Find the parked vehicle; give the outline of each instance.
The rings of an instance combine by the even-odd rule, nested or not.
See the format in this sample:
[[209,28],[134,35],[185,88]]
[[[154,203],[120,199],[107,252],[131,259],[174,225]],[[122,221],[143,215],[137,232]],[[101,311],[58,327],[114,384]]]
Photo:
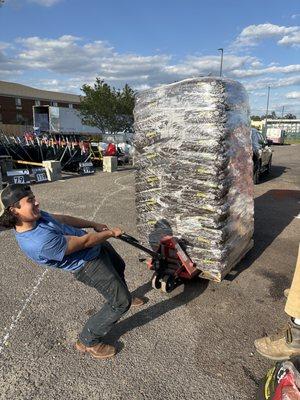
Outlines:
[[275,144],[279,144],[283,145],[284,144],[284,140],[286,135],[285,130],[284,130],[280,128],[269,128],[268,127],[266,137],[267,135],[267,139],[272,140],[273,143]]
[[45,105],[46,106],[33,106],[33,118],[35,131],[39,133],[48,133],[59,134],[57,133],[66,134],[91,134],[100,135],[100,131],[98,128],[85,125],[82,122],[80,114],[76,109],[64,107],[57,107]]
[[260,180],[261,175],[264,173],[269,174],[271,170],[272,164],[272,150],[270,146],[272,143],[272,141],[266,139],[263,134],[256,129],[252,128],[252,137],[253,159],[253,176],[254,184],[258,184]]

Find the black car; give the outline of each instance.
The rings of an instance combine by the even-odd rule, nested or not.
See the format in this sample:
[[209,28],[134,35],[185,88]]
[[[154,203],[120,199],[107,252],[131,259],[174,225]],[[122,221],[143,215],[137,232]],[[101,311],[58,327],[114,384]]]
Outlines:
[[253,159],[253,176],[254,184],[258,184],[260,180],[261,175],[264,173],[268,174],[271,170],[272,164],[272,151],[271,147],[272,141],[266,139],[263,134],[256,129],[252,128],[252,137]]

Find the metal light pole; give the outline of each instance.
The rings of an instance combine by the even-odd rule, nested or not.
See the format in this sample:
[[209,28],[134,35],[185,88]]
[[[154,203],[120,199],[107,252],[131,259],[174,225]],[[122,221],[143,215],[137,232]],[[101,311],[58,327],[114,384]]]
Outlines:
[[282,120],[284,115],[284,110],[285,106],[282,106]]
[[223,60],[223,54],[224,50],[223,48],[219,48],[218,51],[221,51],[221,57],[220,72],[220,77],[222,77]]
[[270,90],[270,86],[268,86],[267,104],[266,112],[265,123],[265,134],[267,134],[267,121],[269,108],[269,104]]

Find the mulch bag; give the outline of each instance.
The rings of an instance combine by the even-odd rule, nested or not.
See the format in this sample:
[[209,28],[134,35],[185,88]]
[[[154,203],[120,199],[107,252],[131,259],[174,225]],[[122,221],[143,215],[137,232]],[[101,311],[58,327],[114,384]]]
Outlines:
[[169,234],[176,236],[186,244],[186,250],[201,271],[202,276],[219,282],[240,260],[253,245],[252,237],[254,228],[253,215],[253,171],[248,98],[246,91],[241,84],[229,79],[206,77],[189,79],[138,93],[134,112],[135,122],[134,146],[135,145],[137,227],[140,236],[145,245],[149,243],[153,249],[157,249],[162,236]]
[[300,400],[300,372],[300,357],[295,357],[287,361],[278,362],[274,367],[269,370],[260,385],[259,390],[257,396],[257,400]]

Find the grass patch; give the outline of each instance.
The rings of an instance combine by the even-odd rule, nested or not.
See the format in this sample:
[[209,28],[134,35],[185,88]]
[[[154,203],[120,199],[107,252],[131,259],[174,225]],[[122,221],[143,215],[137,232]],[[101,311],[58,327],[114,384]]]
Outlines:
[[286,138],[285,141],[286,144],[300,144],[300,138]]

